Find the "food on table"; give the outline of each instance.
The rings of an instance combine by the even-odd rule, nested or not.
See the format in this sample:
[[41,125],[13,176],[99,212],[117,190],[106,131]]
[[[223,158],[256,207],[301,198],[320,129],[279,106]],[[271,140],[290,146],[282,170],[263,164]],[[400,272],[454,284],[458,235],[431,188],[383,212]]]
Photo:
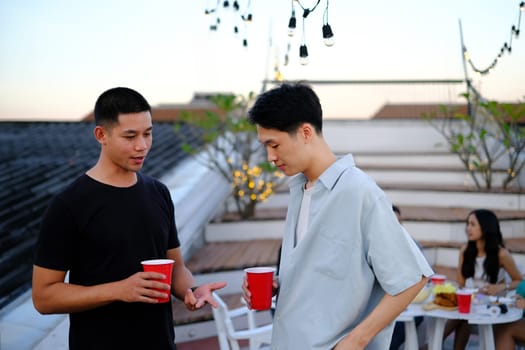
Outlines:
[[457,305],[456,291],[456,287],[449,283],[441,284],[435,286],[432,291],[435,296],[433,302],[434,304],[446,307],[456,307]]

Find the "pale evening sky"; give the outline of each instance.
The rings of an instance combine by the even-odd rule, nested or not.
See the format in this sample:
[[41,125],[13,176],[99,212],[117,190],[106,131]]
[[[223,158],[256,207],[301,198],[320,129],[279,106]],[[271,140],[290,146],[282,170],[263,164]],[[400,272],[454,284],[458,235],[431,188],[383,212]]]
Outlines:
[[[306,20],[306,42],[310,56],[310,64],[300,66],[298,54],[301,36],[302,11],[296,2],[297,32],[292,40],[286,35],[291,9],[291,0],[250,0],[253,19],[247,30],[248,48],[242,48],[241,39],[233,35],[234,19],[239,18],[221,8],[222,22],[217,32],[209,32],[210,17],[204,15],[205,8],[214,6],[217,1],[143,0],[94,0],[88,1],[54,0],[0,1],[0,120],[79,120],[92,110],[95,100],[102,91],[115,86],[128,86],[141,92],[153,106],[163,103],[188,103],[195,92],[231,92],[245,94],[251,91],[260,92],[264,77],[272,78],[273,65],[277,57],[286,80],[463,79],[463,71],[458,20],[462,21],[465,44],[475,65],[482,70],[496,57],[504,42],[509,41],[511,25],[518,25],[519,1],[503,0],[450,0],[434,1],[420,0],[330,1],[328,19],[336,38],[335,46],[327,47],[322,43],[321,29],[326,0],[322,0]],[[487,98],[514,103],[525,96],[525,39],[522,35],[512,40],[512,53],[503,55],[492,73],[479,78],[469,69],[475,85]],[[379,106],[367,102],[366,94],[380,99],[380,104],[393,97],[376,97],[383,93],[384,87],[372,86],[352,88],[344,86],[331,86],[321,97],[326,117],[364,117]],[[416,99],[418,88],[412,87],[400,98],[408,102]],[[463,85],[435,93],[455,96],[465,90]],[[283,60],[289,41],[291,45],[289,64],[284,67]],[[316,0],[302,0],[302,4],[310,9]],[[242,13],[249,1],[238,0]],[[525,13],[522,13],[521,32],[525,31]]]

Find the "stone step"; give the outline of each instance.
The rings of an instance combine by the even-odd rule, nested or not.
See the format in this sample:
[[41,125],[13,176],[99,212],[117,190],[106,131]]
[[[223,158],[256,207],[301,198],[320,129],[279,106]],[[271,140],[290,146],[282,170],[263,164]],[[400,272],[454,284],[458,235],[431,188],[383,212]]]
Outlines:
[[404,169],[423,168],[436,170],[438,171],[443,169],[452,170],[460,170],[464,171],[465,168],[457,155],[449,153],[408,153],[395,154],[375,153],[352,153],[357,166],[363,169],[379,168],[383,168],[387,169],[391,168]]
[[[391,202],[400,206],[417,207],[425,207],[436,208],[436,210],[441,210],[440,208],[465,208],[473,209],[481,207],[494,210],[507,211],[515,212],[517,216],[521,217],[525,215],[520,213],[525,213],[525,192],[481,192],[457,187],[430,186],[400,185],[380,185]],[[288,204],[289,196],[288,189],[274,193],[267,201],[258,204],[257,209],[271,209],[286,208]]]
[[[402,215],[403,223],[408,232],[418,241],[437,241],[446,243],[465,242],[465,220],[472,208],[399,205]],[[228,213],[223,216],[223,221],[208,224],[205,235],[206,241],[231,241],[270,238],[275,239],[281,239],[284,228],[284,219],[286,215],[286,207],[262,206],[256,210],[254,220],[238,222],[238,216],[234,213]],[[499,219],[502,232],[505,240],[525,238],[525,211],[513,210],[493,209]]]
[[[465,222],[467,215],[474,209],[469,207],[448,207],[434,206],[398,205],[401,209],[403,220],[410,221],[456,222]],[[261,203],[255,213],[254,221],[277,220],[285,220],[287,208],[286,207],[288,196],[284,195],[282,198],[278,198],[276,204]],[[501,221],[525,220],[525,210],[497,209],[492,209]],[[221,222],[237,222],[240,218],[235,212],[229,212],[222,215]],[[273,197],[279,197],[282,195],[278,194]]]

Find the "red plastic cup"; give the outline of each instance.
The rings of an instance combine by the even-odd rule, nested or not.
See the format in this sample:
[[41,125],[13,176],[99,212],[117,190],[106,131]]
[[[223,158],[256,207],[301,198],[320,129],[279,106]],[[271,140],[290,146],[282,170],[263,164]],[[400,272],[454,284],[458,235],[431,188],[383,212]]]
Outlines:
[[[171,286],[172,273],[174,260],[168,259],[155,259],[151,260],[146,260],[141,262],[144,272],[156,272],[161,273],[165,275],[165,279],[159,279],[158,281],[168,284]],[[163,293],[167,293],[169,295],[165,298],[157,298],[159,303],[165,303],[170,301],[170,292],[165,290],[157,290]]]
[[431,276],[431,282],[435,285],[440,284],[444,284],[446,280],[446,276],[445,275],[435,274]]
[[470,313],[471,304],[473,291],[471,290],[465,289],[467,290],[457,290],[456,292],[456,296],[458,304],[458,309],[459,313]]
[[255,310],[266,310],[271,309],[273,289],[273,278],[275,269],[270,267],[255,267],[244,269],[246,273],[247,277],[248,288],[251,294],[251,308]]

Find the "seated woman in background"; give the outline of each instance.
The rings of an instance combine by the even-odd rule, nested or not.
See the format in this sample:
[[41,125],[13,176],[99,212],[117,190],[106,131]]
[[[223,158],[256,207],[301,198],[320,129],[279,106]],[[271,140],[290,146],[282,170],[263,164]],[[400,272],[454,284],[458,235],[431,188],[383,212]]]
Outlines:
[[[508,290],[516,288],[522,279],[520,272],[510,252],[505,248],[498,218],[492,211],[485,209],[472,210],[467,217],[466,224],[466,232],[468,243],[460,248],[457,277],[458,287],[478,288],[480,293],[488,295],[504,295]],[[446,325],[444,334],[446,338],[450,333],[455,332],[454,343],[454,350],[465,349],[470,335],[470,328],[467,321],[461,320],[449,320]],[[511,281],[506,282],[506,274],[510,277]]]
[[[520,320],[511,323],[494,325],[495,343],[496,349],[501,350],[514,350],[517,344],[525,345],[525,318],[521,318]],[[520,308],[524,310],[524,317],[525,315],[525,280],[520,283],[516,289],[516,307]]]

